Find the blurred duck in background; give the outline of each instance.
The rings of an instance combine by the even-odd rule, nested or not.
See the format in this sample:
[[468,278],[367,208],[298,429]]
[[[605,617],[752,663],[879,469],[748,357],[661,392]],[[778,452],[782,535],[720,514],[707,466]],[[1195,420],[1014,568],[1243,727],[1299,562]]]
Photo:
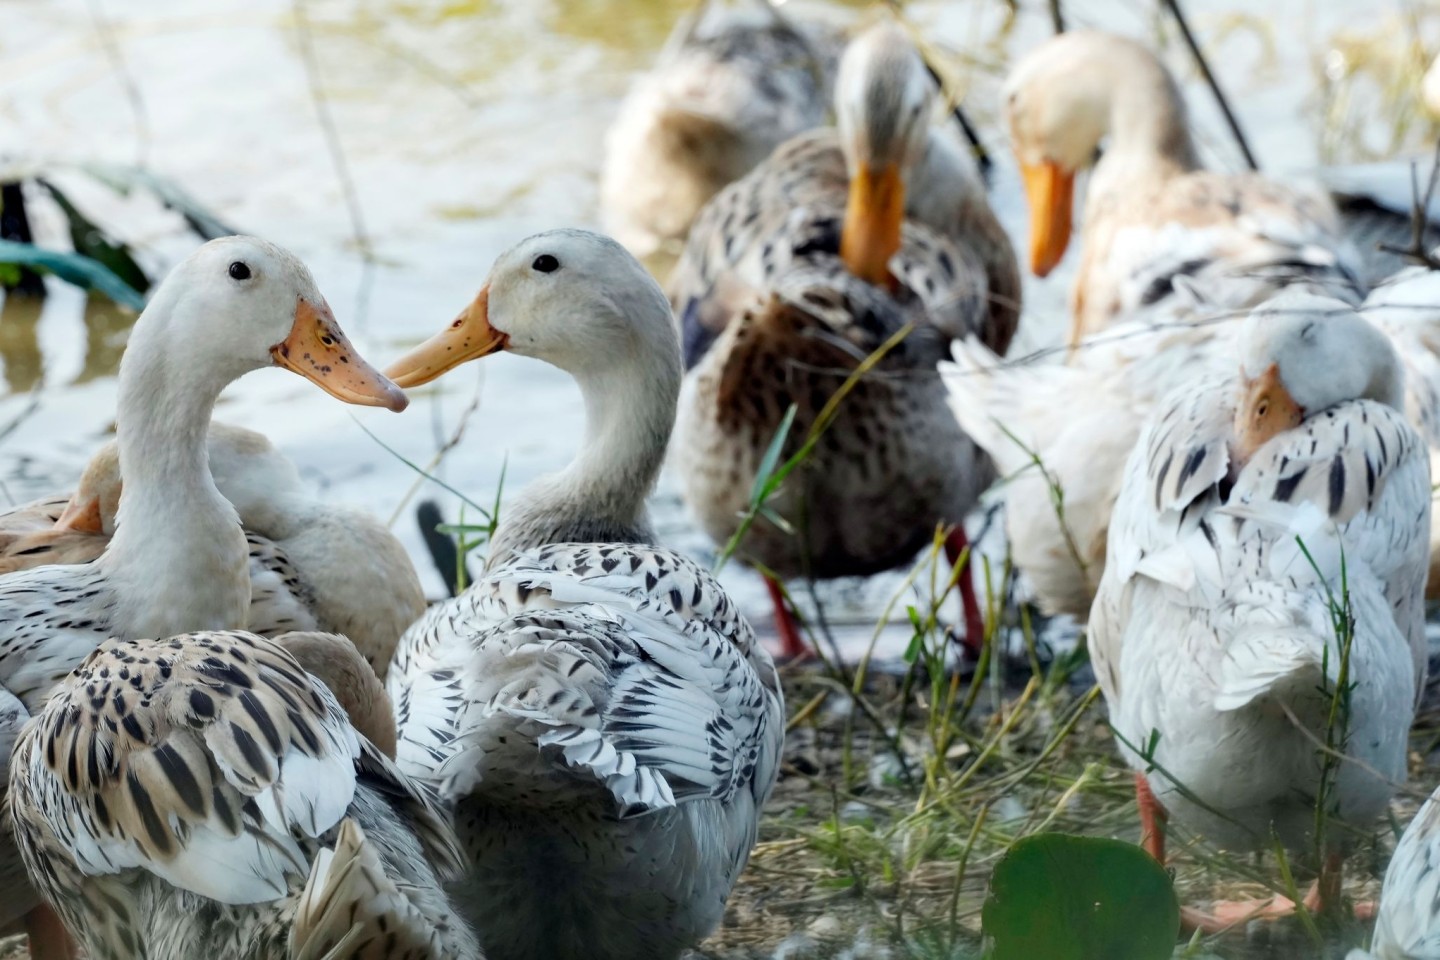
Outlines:
[[[1014,333],[1019,313],[1019,275],[1010,242],[989,207],[981,179],[949,126],[934,127],[938,89],[902,27],[886,17],[860,34],[843,54],[836,86],[837,127],[804,133],[781,146],[753,172],[718,194],[699,216],[668,287],[683,329],[687,377],[680,410],[675,453],[688,503],[716,543],[726,543],[738,529],[764,456],[793,405],[796,411],[782,454],[793,456],[861,360],[888,343],[892,348],[844,399],[808,459],[783,485],[739,544],[740,554],[764,567],[775,607],[784,655],[795,657],[807,650],[777,581],[784,578],[867,575],[908,562],[945,527],[947,555],[953,563],[968,554],[962,521],[992,478],[991,465],[950,414],[936,369],[953,339],[974,335],[1002,354]],[[978,650],[984,628],[967,571],[958,581],[966,613],[965,643]]]
[[741,9],[717,0],[705,0],[698,10],[680,20],[651,70],[636,79],[608,133],[600,187],[605,228],[638,256],[647,256],[667,244],[682,243],[694,218],[711,197],[758,165],[781,143],[824,122],[843,36],[838,28],[819,21],[799,18],[766,0],[752,0]]

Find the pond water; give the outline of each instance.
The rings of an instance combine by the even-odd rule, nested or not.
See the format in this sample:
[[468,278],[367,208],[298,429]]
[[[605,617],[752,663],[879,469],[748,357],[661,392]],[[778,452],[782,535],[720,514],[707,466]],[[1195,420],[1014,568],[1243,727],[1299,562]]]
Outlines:
[[[602,136],[627,85],[649,62],[688,2],[667,0],[314,0],[300,5],[272,0],[7,0],[0,8],[0,161],[20,170],[41,166],[111,233],[132,243],[155,276],[195,245],[178,217],[142,194],[124,198],[56,162],[140,163],[173,180],[237,228],[284,243],[308,261],[340,320],[369,359],[382,364],[448,321],[476,291],[495,255],[529,233],[562,225],[596,226]],[[404,416],[346,407],[278,370],[253,374],[227,391],[216,416],[265,432],[296,461],[317,492],[397,518],[395,528],[414,551],[431,594],[441,592],[404,501],[416,475],[361,428],[416,463],[428,463],[476,397],[479,404],[460,443],[435,470],[478,502],[490,502],[504,464],[510,490],[567,461],[583,428],[578,392],[565,375],[539,363],[503,355],[457,372],[416,399]],[[1371,0],[1281,0],[1263,5],[1207,0],[1187,5],[1266,170],[1302,172],[1331,157],[1351,159],[1419,145],[1428,132],[1406,90],[1383,90],[1383,70],[1344,111],[1316,93],[1326,69],[1338,77],[1346,57],[1419,56],[1396,37],[1398,28],[1432,29],[1435,9],[1422,4],[1378,5]],[[43,305],[11,299],[0,314],[0,431],[0,504],[23,501],[67,485],[112,424],[117,364],[131,316],[55,283]],[[1018,180],[996,118],[996,92],[1008,58],[1049,33],[1046,3],[1023,0],[1017,16],[1000,0],[907,3],[904,14],[957,54],[955,66],[968,87],[966,102],[997,162],[994,202],[1019,243],[1025,235]],[[1163,42],[1184,82],[1207,155],[1217,167],[1238,168],[1238,154],[1158,3],[1063,3],[1071,24],[1104,26]],[[1069,268],[1030,285],[1019,351],[1058,342]],[[862,636],[900,580],[894,576],[824,587],[832,618]],[[655,512],[667,542],[708,557],[714,549],[689,521],[667,476],[656,495]],[[755,575],[732,564],[723,577],[759,626],[769,627],[768,606]],[[40,243],[66,246],[65,222],[45,197],[33,196],[30,208]],[[353,188],[353,207],[318,115],[317,83]],[[458,514],[456,499],[432,487],[450,518]]]

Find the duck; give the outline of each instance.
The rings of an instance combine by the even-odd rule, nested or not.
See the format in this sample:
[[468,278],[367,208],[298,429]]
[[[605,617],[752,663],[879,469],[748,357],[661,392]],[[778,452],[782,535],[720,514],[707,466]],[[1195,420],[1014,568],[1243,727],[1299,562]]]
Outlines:
[[1436,866],[1440,861],[1440,789],[1426,800],[1399,839],[1384,876],[1374,930],[1368,950],[1351,950],[1346,960],[1430,960],[1440,955],[1440,905],[1436,896]]
[[[1361,308],[1363,315],[1391,338],[1404,368],[1405,408],[1408,418],[1426,441],[1433,475],[1440,476],[1440,307],[1440,275],[1427,267],[1408,267],[1391,276],[1368,295]],[[1440,601],[1440,515],[1431,510],[1430,571],[1426,588],[1428,601]]]
[[1233,368],[1234,336],[1244,317],[1222,314],[1196,317],[1211,308],[1193,299],[1170,298],[1136,318],[1084,337],[1064,362],[1054,362],[1054,354],[1007,362],[974,337],[952,345],[952,359],[939,364],[951,409],[962,429],[991,457],[1000,478],[996,492],[1002,502],[1007,548],[1029,591],[1030,599],[1048,616],[1064,615],[1085,622],[1106,564],[1107,536],[1127,460],[1147,418],[1174,385]]
[[1070,344],[1172,293],[1177,277],[1203,283],[1213,301],[1236,309],[1253,307],[1298,277],[1325,284],[1326,294],[1357,303],[1365,291],[1358,256],[1346,241],[1334,206],[1325,194],[1302,191],[1255,173],[1223,173],[1203,169],[1189,126],[1184,101],[1176,82],[1152,51],[1133,39],[1101,31],[1078,30],[1062,33],[1037,46],[1017,62],[1003,87],[1004,110],[1030,209],[1029,264],[1035,276],[1045,277],[1060,263],[1071,237],[1074,184],[1078,171],[1093,167],[1086,192],[1081,256],[1071,295]]
[[[798,657],[807,650],[778,584],[783,578],[869,575],[910,561],[945,526],[951,564],[968,554],[962,520],[992,479],[992,467],[949,412],[936,366],[953,340],[973,333],[997,353],[1004,353],[1019,321],[1019,274],[1013,250],[989,207],[982,180],[949,129],[930,126],[938,92],[918,52],[899,23],[885,16],[853,39],[842,56],[836,84],[837,127],[810,131],[787,142],[751,173],[719,193],[699,216],[668,285],[671,302],[683,326],[687,373],[674,456],[685,500],[714,541],[727,544],[739,527],[758,471],[792,404],[796,412],[781,455],[794,456],[830,398],[867,354],[910,331],[849,394],[804,466],[773,496],[740,545],[740,552],[765,569],[784,655]],[[977,649],[983,629],[969,574],[958,579],[966,617],[965,643]]]
[[[1322,851],[1316,884],[1306,896],[1307,907],[1324,912],[1337,903],[1344,855],[1353,836],[1382,814],[1406,772],[1407,738],[1425,676],[1424,597],[1430,523],[1430,475],[1425,443],[1404,415],[1403,369],[1391,340],[1341,300],[1288,290],[1251,312],[1237,338],[1238,372],[1179,384],[1148,421],[1128,461],[1108,534],[1108,558],[1087,627],[1090,654],[1122,753],[1134,769],[1144,845],[1163,864],[1167,820],[1175,819],[1210,843],[1233,853],[1281,844],[1300,855]],[[1203,927],[1289,912],[1295,905],[1279,901],[1221,904],[1192,920]],[[1327,770],[1315,743],[1325,743],[1338,684],[1345,685],[1344,752],[1356,761]]]
[[[293,630],[318,630],[346,635],[383,679],[400,634],[424,612],[426,601],[415,567],[398,538],[369,513],[308,495],[294,465],[262,433],[212,420],[207,445],[210,470],[218,490],[236,510],[248,541],[251,585],[250,631],[270,636]],[[118,445],[113,439],[92,455],[72,496],[47,497],[14,511],[20,517],[53,515],[49,525],[0,533],[0,575],[44,564],[87,564],[101,555],[112,538],[122,489]]]
[[[217,491],[207,466],[206,434],[216,397],[228,383],[253,370],[274,366],[296,372],[342,401],[401,410],[407,403],[404,393],[372,367],[353,349],[304,265],[288,251],[255,237],[229,237],[208,242],[179,264],[162,283],[134,325],[119,371],[117,443],[125,485],[111,542],[92,564],[40,566],[0,578],[0,686],[27,718],[37,713],[54,687],[107,639],[168,636],[197,629],[233,629],[245,626],[251,599],[246,542],[234,509]],[[55,928],[32,889],[8,885],[0,925],[35,913],[36,938],[50,943]],[[7,835],[0,839],[0,878],[14,877],[18,855]]]
[[474,960],[481,956],[473,933],[455,913],[442,884],[462,869],[462,853],[440,807],[429,793],[403,775],[374,741],[394,738],[394,717],[373,707],[386,696],[372,670],[347,639],[331,634],[287,634],[273,640],[238,630],[196,632],[160,639],[106,640],[70,674],[19,736],[8,772],[8,798],[17,844],[34,884],[93,959],[210,957],[219,960],[331,958],[335,960]]
[[796,19],[766,1],[742,9],[708,0],[679,21],[652,68],[635,79],[606,135],[600,190],[603,227],[641,258],[683,241],[696,214],[715,193],[751,170],[784,141],[824,122],[842,38],[840,32],[815,19]]
[[466,876],[449,889],[489,958],[675,958],[715,928],[756,840],[759,816],[776,779],[784,728],[783,698],[773,662],[727,592],[697,563],[657,544],[644,501],[656,480],[672,429],[682,373],[678,333],[667,300],[645,269],[617,241],[583,230],[559,229],[531,236],[497,258],[481,291],[447,328],[386,368],[398,385],[416,387],[469,360],[504,351],[549,362],[573,376],[584,398],[587,434],[575,459],[560,473],[536,480],[503,509],[482,577],[456,598],[435,606],[402,636],[386,680],[397,718],[397,760],[403,772],[432,786],[450,810],[469,864]]

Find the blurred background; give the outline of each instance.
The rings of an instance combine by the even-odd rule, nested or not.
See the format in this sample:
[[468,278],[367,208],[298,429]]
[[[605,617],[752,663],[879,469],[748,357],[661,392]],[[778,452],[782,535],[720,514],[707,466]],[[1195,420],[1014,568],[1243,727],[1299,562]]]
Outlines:
[[[479,287],[494,256],[529,233],[558,226],[599,227],[597,184],[606,129],[630,81],[648,66],[690,0],[306,0],[5,0],[0,9],[0,179],[23,195],[37,244],[67,250],[74,241],[68,201],[157,278],[199,242],[182,215],[142,185],[149,174],[161,176],[226,225],[282,243],[308,261],[339,319],[368,358],[380,365],[449,321]],[[1305,178],[1324,168],[1429,153],[1438,129],[1420,97],[1422,76],[1440,47],[1440,3],[1363,0],[1186,0],[1184,8],[1265,172]],[[414,553],[432,596],[443,587],[423,554],[413,514],[415,471],[370,435],[483,504],[492,501],[503,469],[509,491],[568,460],[583,428],[578,393],[567,376],[542,364],[505,355],[464,368],[421,392],[405,416],[349,408],[287,374],[264,370],[231,387],[216,417],[262,431],[293,459],[316,490],[390,518]],[[6,295],[0,314],[0,508],[65,488],[113,425],[115,370],[134,314],[50,278],[44,300]],[[901,14],[941,51],[946,74],[995,162],[992,200],[1017,245],[1025,243],[1022,196],[998,112],[997,91],[1011,60],[1053,30],[1048,0],[948,0],[903,4]],[[1242,159],[1168,14],[1157,0],[1059,0],[1067,27],[1101,26],[1147,39],[1182,79],[1208,164],[1238,170]],[[1070,268],[1039,281],[1028,278],[1025,317],[1013,355],[1059,342]],[[899,583],[898,575],[824,588],[831,620],[869,634],[875,615]],[[655,501],[656,518],[668,543],[706,557],[714,548],[688,521],[668,478]],[[758,624],[770,624],[759,578],[732,564],[723,577]],[[865,16],[864,4],[821,5],[793,0],[785,6],[848,21]],[[451,520],[460,515],[458,500],[427,483]]]

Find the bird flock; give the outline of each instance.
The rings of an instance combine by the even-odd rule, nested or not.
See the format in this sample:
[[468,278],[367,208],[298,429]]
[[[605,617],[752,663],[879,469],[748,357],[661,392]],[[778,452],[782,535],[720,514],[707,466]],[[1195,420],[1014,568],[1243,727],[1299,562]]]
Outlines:
[[[565,227],[523,239],[496,260],[475,298],[433,336],[380,371],[353,349],[303,263],[275,244],[245,236],[210,241],[173,269],[134,325],[119,371],[115,440],[97,452],[75,489],[0,514],[0,754],[8,759],[0,853],[0,927],[27,934],[34,959],[674,958],[715,930],[748,859],[779,767],[787,718],[774,657],[707,569],[657,542],[645,502],[668,455],[703,530],[761,569],[771,588],[781,658],[807,653],[782,582],[870,574],[906,564],[939,538],[960,582],[963,648],[978,653],[987,628],[967,565],[966,517],[1000,478],[1009,547],[1038,607],[1081,619],[1121,756],[1133,767],[1143,847],[1164,864],[1170,819],[1233,855],[1283,845],[1302,857],[1320,851],[1307,909],[1337,911],[1344,857],[1406,782],[1407,741],[1428,668],[1424,602],[1440,534],[1431,517],[1432,464],[1440,446],[1440,279],[1423,266],[1369,278],[1328,196],[1268,178],[1203,169],[1176,81],[1142,42],[1088,30],[1056,35],[1016,63],[1002,102],[1030,211],[1028,269],[1042,277],[1079,246],[1064,356],[1050,363],[1005,361],[1022,318],[1020,263],[913,34],[888,13],[849,30],[787,14],[706,6],[684,22],[624,102],[608,138],[601,194],[610,237]],[[343,402],[404,411],[407,390],[500,351],[549,362],[574,378],[585,401],[586,437],[569,465],[507,501],[481,576],[461,594],[428,608],[409,557],[381,522],[306,493],[292,464],[259,433],[211,420],[220,390],[262,367],[286,368]],[[1375,958],[1440,958],[1440,807],[1432,798],[1403,835],[1385,879],[1371,951]],[[1297,910],[1281,898],[1186,907],[1185,924],[1208,932]],[[806,455],[757,512],[751,491],[778,455]],[[679,257],[663,288],[635,257],[669,246]],[[1078,229],[1075,181],[1087,170]]]

